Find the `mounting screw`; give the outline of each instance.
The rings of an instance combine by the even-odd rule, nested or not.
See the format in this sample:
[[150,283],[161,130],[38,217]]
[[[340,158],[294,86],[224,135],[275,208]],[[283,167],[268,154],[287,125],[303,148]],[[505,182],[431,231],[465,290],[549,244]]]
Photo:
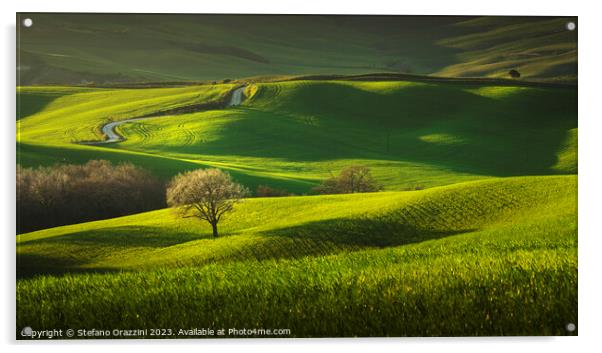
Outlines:
[[576,23],[571,21],[566,24],[566,26],[567,30],[572,31],[576,29]]

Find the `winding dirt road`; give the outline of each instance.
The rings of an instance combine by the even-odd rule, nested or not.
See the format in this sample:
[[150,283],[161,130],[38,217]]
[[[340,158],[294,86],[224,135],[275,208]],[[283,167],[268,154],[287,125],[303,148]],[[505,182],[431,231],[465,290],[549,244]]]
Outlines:
[[[117,142],[125,140],[124,138],[118,134],[115,130],[117,126],[127,123],[135,121],[150,119],[155,118],[162,117],[164,116],[159,115],[157,116],[152,116],[140,118],[135,118],[127,119],[119,121],[112,122],[105,124],[102,128],[102,133],[106,135],[107,139],[103,141],[93,142],[88,142],[83,144],[104,144]],[[240,105],[244,99],[243,93],[246,86],[243,86],[238,88],[233,91],[229,101],[226,106],[229,107]]]
[[227,105],[228,106],[236,106],[241,104],[243,100],[243,94],[245,87],[246,86],[243,86],[236,89],[232,92],[232,95],[230,101]]

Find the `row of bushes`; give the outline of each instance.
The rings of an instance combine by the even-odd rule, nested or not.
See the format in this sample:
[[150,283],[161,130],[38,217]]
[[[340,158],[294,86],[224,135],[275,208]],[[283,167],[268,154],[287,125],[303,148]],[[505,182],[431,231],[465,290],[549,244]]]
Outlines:
[[51,167],[29,168],[17,167],[16,179],[17,199],[17,232],[19,233],[62,225],[116,217],[166,207],[164,185],[146,171],[131,164],[124,164],[113,166],[110,162],[94,160],[82,165],[56,165]]

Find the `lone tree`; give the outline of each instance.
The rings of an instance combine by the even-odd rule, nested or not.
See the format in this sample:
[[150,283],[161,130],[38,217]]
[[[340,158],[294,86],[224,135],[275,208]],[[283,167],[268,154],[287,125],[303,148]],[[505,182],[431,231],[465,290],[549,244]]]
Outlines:
[[167,189],[167,203],[178,210],[183,217],[196,217],[209,223],[212,227],[214,237],[218,237],[218,231],[217,226],[223,215],[233,210],[235,204],[248,194],[248,190],[243,186],[234,182],[231,178],[229,174],[217,169],[200,169],[181,174],[173,178]]
[[382,190],[382,186],[376,182],[372,176],[369,168],[364,166],[349,166],[342,170],[338,176],[334,176],[325,180],[318,186],[313,189],[316,193],[327,194],[359,193],[366,192],[373,192]]

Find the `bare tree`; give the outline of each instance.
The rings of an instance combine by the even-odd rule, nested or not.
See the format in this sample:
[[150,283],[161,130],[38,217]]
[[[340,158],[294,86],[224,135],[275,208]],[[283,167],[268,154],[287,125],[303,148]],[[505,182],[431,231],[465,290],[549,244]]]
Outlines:
[[379,191],[381,188],[375,181],[372,176],[369,168],[364,166],[351,166],[342,170],[338,178],[341,192],[346,193],[355,193]]
[[208,222],[212,227],[214,237],[218,237],[218,231],[217,226],[219,222],[225,214],[233,210],[235,204],[248,194],[248,190],[243,186],[234,182],[231,178],[229,174],[218,169],[200,169],[177,175],[171,182],[167,189],[167,204],[174,207],[185,217],[195,217]]
[[325,180],[318,186],[313,189],[316,193],[327,194],[352,193],[373,192],[382,190],[382,186],[376,182],[372,176],[369,168],[364,166],[349,166],[342,170],[339,175]]

